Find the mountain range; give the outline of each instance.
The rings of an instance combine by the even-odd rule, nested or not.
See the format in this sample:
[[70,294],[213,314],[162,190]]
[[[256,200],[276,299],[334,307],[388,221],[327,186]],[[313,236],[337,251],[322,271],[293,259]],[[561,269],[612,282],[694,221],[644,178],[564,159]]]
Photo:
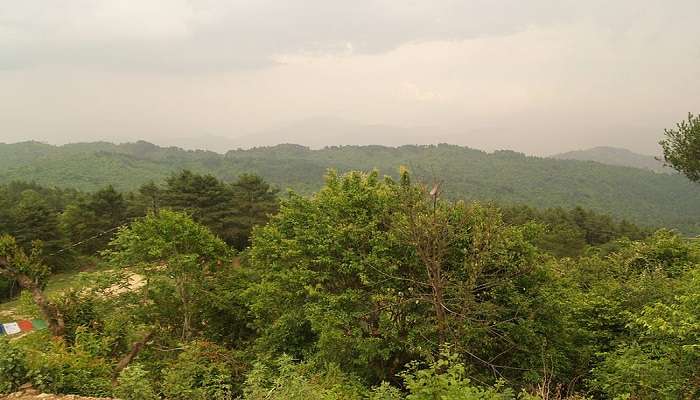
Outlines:
[[380,173],[395,176],[401,166],[409,167],[415,179],[429,184],[436,180],[442,181],[446,196],[456,199],[494,201],[505,204],[526,204],[540,208],[580,206],[630,220],[643,225],[675,228],[689,234],[700,234],[700,187],[677,174],[662,174],[645,169],[608,165],[597,162],[527,156],[513,151],[498,151],[491,153],[455,145],[411,145],[396,147],[376,146],[338,146],[315,149],[291,144],[230,151],[224,154],[200,150],[185,150],[175,147],[163,147],[142,141],[133,143],[115,144],[105,142],[79,143],[56,146],[35,142],[0,144],[0,183],[15,180],[33,181],[43,185],[73,188],[90,191],[110,184],[121,190],[133,190],[150,181],[160,182],[173,173],[185,168],[200,173],[209,173],[225,180],[232,180],[242,173],[256,173],[283,189],[289,188],[306,195],[321,187],[324,175],[330,167],[339,171],[378,169]]

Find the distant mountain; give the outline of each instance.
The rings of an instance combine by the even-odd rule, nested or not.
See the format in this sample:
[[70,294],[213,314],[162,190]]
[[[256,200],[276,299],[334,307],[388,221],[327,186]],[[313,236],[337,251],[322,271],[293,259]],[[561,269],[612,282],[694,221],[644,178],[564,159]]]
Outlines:
[[456,199],[492,201],[508,204],[525,204],[541,208],[579,206],[631,220],[644,225],[677,228],[687,233],[700,234],[700,187],[679,175],[661,174],[641,169],[613,166],[598,163],[526,156],[512,151],[487,152],[454,145],[413,145],[396,147],[374,146],[336,146],[315,150],[291,144],[230,151],[225,154],[198,150],[185,150],[175,147],[162,147],[143,141],[134,143],[114,144],[104,142],[71,144],[55,146],[34,142],[0,144],[0,183],[16,180],[34,181],[43,185],[93,190],[110,184],[122,190],[132,190],[149,181],[160,182],[174,172],[185,169],[201,173],[210,173],[224,180],[233,180],[242,173],[256,173],[281,188],[289,188],[306,195],[321,187],[324,173],[331,167],[340,171],[378,169],[380,173],[396,176],[400,166],[406,166],[412,171],[415,180],[429,183],[436,179],[442,180],[446,195]]
[[674,171],[670,168],[664,166],[662,161],[658,160],[652,156],[635,153],[627,149],[611,147],[595,147],[590,149],[574,151],[553,155],[552,158],[568,160],[592,161],[610,165],[631,167],[649,170],[662,173],[670,173]]

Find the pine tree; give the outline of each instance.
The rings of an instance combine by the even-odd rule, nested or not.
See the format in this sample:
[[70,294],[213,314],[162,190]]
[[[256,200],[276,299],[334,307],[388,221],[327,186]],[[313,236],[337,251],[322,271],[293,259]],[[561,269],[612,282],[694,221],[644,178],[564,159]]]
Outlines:
[[231,185],[236,213],[230,228],[229,236],[233,238],[233,243],[237,248],[241,249],[247,246],[253,227],[266,223],[269,215],[275,213],[278,207],[277,195],[278,190],[274,189],[259,176],[248,174],[242,174],[236,182]]
[[212,175],[201,175],[185,170],[180,173],[172,176],[166,180],[166,187],[163,193],[163,206],[176,210],[188,212],[197,222],[206,226],[227,242],[231,244],[231,239],[227,234],[227,226],[234,213],[231,189]]
[[60,228],[56,212],[49,207],[40,194],[32,190],[27,190],[22,193],[19,203],[12,209],[13,228],[14,234],[19,245],[28,252],[35,241],[40,241],[43,253],[48,263],[55,267],[64,267],[70,258],[70,252],[64,249],[69,245]]

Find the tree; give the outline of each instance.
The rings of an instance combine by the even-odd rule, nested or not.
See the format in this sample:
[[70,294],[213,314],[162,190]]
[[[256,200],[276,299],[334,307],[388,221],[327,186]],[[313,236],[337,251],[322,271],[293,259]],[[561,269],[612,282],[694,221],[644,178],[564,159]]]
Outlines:
[[82,242],[79,249],[88,254],[93,254],[100,250],[104,249],[118,227],[126,223],[127,204],[122,195],[110,185],[75,203],[69,205],[61,215],[61,222],[65,231],[69,233],[71,241],[75,243]]
[[43,292],[42,288],[50,272],[49,268],[39,261],[38,252],[35,247],[28,256],[11,235],[5,235],[0,236],[0,237],[0,274],[7,277],[15,280],[20,284],[22,288],[30,291],[34,300],[47,322],[51,331],[54,336],[62,336],[64,332],[65,324],[62,316],[58,309],[46,296]]
[[232,238],[234,246],[240,249],[245,248],[248,244],[253,227],[266,223],[269,215],[273,214],[277,209],[278,204],[277,199],[278,190],[274,189],[260,177],[256,175],[247,174],[243,174],[231,186],[233,194],[233,203],[236,210],[232,225],[226,236]]
[[[180,332],[182,339],[189,339],[194,329],[194,319],[199,291],[207,273],[226,263],[231,253],[227,245],[213,234],[209,229],[195,222],[187,214],[170,210],[162,210],[157,214],[152,213],[144,217],[136,220],[127,227],[120,229],[110,244],[110,250],[105,253],[110,261],[121,267],[136,266],[148,283],[144,288],[151,303],[154,321],[175,316],[181,317]],[[177,304],[173,305],[171,300],[176,298]],[[172,325],[167,319],[163,325]]]
[[152,181],[148,183],[141,186],[138,191],[141,200],[146,202],[142,204],[143,210],[149,210],[152,212],[157,213],[159,209],[162,195],[162,190]]
[[581,354],[586,347],[596,357],[591,359],[591,377],[588,387],[600,393],[602,398],[648,398],[663,399],[696,398],[700,391],[700,376],[697,368],[700,358],[697,345],[700,338],[700,244],[668,231],[661,230],[644,241],[622,243],[620,249],[602,258],[597,255],[582,259],[570,271],[578,275],[574,280],[580,287],[579,300],[571,303],[571,309],[589,344],[581,345]]
[[[185,211],[191,214],[192,218],[199,223],[205,225],[228,243],[232,243],[232,238],[226,235],[232,217],[234,213],[231,190],[227,185],[211,175],[199,175],[187,170],[184,170],[178,174],[173,175],[166,180],[166,187],[162,194],[162,205],[178,211]],[[146,188],[148,195],[153,195],[152,188]]]
[[700,115],[695,116],[691,113],[689,113],[686,121],[682,121],[677,124],[675,128],[665,130],[666,139],[660,141],[663,150],[665,163],[684,174],[692,181],[696,182],[700,181]]
[[48,262],[56,266],[64,266],[71,252],[67,249],[68,243],[63,234],[55,211],[49,207],[40,194],[33,190],[27,190],[21,193],[21,198],[12,211],[13,227],[13,235],[17,241],[27,252],[35,241],[41,241],[41,248]]
[[532,233],[530,227],[509,227],[503,224],[496,209],[462,202],[434,201],[424,189],[410,184],[406,174],[399,184],[390,179],[380,180],[376,172],[368,175],[353,172],[341,177],[330,173],[322,190],[310,198],[293,195],[281,203],[280,212],[266,225],[254,231],[249,255],[252,266],[260,278],[245,292],[261,338],[257,339],[261,350],[298,357],[313,354],[314,359],[338,363],[343,370],[351,371],[372,381],[393,379],[402,366],[413,359],[430,356],[439,351],[440,342],[454,343],[456,351],[475,369],[486,376],[495,373],[508,375],[540,359],[544,338],[540,329],[524,328],[539,323],[557,324],[560,310],[545,300],[541,291],[547,287],[549,276],[529,238]]
[[[173,209],[190,213],[195,220],[209,228],[226,242],[242,250],[248,243],[250,234],[254,226],[266,223],[269,214],[273,213],[277,207],[276,191],[260,177],[247,174],[241,175],[237,181],[232,184],[228,185],[211,175],[201,175],[185,170],[180,173],[172,176],[166,180],[166,187],[162,194],[162,205]],[[158,191],[152,186],[142,187],[142,193],[152,198],[155,203],[158,198]]]

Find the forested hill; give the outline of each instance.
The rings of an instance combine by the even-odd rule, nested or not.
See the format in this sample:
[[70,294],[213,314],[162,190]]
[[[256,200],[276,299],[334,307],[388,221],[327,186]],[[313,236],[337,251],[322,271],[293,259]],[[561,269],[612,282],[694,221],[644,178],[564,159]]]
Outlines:
[[627,149],[611,147],[596,147],[585,150],[580,150],[567,152],[553,155],[552,158],[568,160],[592,161],[610,165],[621,166],[625,166],[649,170],[661,173],[673,173],[674,170],[669,167],[665,167],[662,161],[658,160],[653,156],[635,153]]
[[382,173],[396,175],[401,165],[407,166],[419,180],[432,181],[434,176],[443,181],[445,191],[451,198],[494,200],[503,203],[520,203],[542,208],[580,206],[631,220],[641,224],[678,228],[687,233],[700,234],[700,188],[681,176],[655,173],[646,170],[580,161],[532,157],[510,151],[490,153],[454,145],[386,147],[380,146],[345,146],[313,150],[297,145],[285,145],[247,150],[233,150],[224,155],[206,151],[187,151],[177,148],[164,148],[145,142],[130,143],[117,145],[104,142],[71,144],[62,146],[53,146],[36,142],[25,142],[13,144],[0,144],[0,183],[16,180],[32,181],[44,185],[94,190],[110,184],[121,190],[132,190],[149,181],[159,182],[174,172],[185,169],[201,173],[210,173],[224,180],[232,180],[242,173],[255,173],[282,188],[290,188],[307,194],[321,187],[323,174],[329,168],[345,171],[353,169],[368,170],[376,168]]

